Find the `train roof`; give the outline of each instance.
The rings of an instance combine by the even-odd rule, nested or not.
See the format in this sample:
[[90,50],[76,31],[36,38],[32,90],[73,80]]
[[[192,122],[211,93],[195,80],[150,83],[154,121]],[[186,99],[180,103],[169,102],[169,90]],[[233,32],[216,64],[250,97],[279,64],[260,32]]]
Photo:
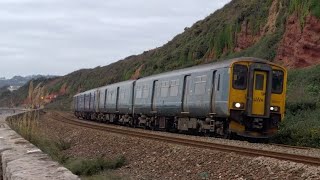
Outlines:
[[96,89],[91,89],[84,92],[79,93],[73,96],[75,97],[89,93],[94,92],[94,91],[100,89],[98,88],[94,88]]
[[189,74],[198,71],[199,69],[206,70],[216,69],[225,68],[231,67],[235,62],[249,62],[264,63],[280,67],[285,70],[284,68],[279,65],[273,63],[269,61],[258,58],[250,57],[241,57],[239,58],[235,58],[227,60],[223,60],[216,62],[205,64],[200,65],[182,69],[175,70],[168,72],[153,75],[141,78],[137,80],[130,80],[119,82],[112,84],[89,90],[75,95],[74,97],[92,92],[96,90],[115,86],[120,85],[128,84],[132,83],[136,81],[139,82],[143,82],[143,81],[152,79],[156,77],[158,78],[162,78],[173,75],[184,74]]
[[112,84],[108,84],[99,88],[100,89],[102,89],[110,87],[112,88],[114,86],[124,85],[128,85],[132,84],[137,80],[126,80],[128,81],[123,81]]
[[128,85],[133,83],[134,82],[136,81],[134,80],[129,80],[125,81],[119,82],[113,84],[109,84],[104,86],[93,89],[88,90],[84,92],[79,93],[73,96],[75,97],[89,93],[93,92],[100,89],[104,89],[110,87],[108,88],[112,87],[111,88],[114,86],[123,85],[129,84]]
[[251,62],[264,63],[276,66],[280,66],[269,61],[258,58],[248,57],[242,57],[240,58],[234,58],[229,60],[225,60],[211,63],[205,64],[200,65],[182,69],[175,70],[168,72],[157,74],[141,78],[138,80],[137,81],[143,82],[141,81],[152,79],[155,77],[159,78],[163,78],[169,76],[183,74],[188,74],[193,73],[199,70],[199,69],[206,70],[216,69],[225,68],[231,67],[235,62],[242,62],[240,61]]

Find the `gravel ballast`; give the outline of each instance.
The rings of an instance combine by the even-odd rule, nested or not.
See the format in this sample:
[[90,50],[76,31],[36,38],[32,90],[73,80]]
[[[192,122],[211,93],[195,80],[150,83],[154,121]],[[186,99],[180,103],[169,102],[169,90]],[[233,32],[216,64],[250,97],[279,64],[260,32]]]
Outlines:
[[[236,154],[196,148],[145,139],[89,129],[63,123],[50,119],[51,114],[50,112],[41,117],[40,124],[41,128],[49,135],[55,138],[63,138],[71,143],[71,148],[65,151],[67,155],[75,157],[83,157],[92,158],[102,156],[109,158],[113,158],[123,156],[127,159],[127,164],[123,167],[113,172],[125,179],[318,179],[320,176],[320,168],[292,162],[283,161],[275,159],[263,157],[249,157]],[[187,136],[189,138],[206,141],[210,141],[235,145],[280,151],[284,151],[299,154],[320,156],[319,149],[298,149],[286,148],[273,145],[257,144],[239,141],[233,141],[221,139],[192,136]],[[165,134],[168,136],[181,136],[185,137],[186,135],[175,134],[160,132],[151,132]],[[119,127],[125,131],[127,127]],[[139,128],[138,131],[145,131]]]

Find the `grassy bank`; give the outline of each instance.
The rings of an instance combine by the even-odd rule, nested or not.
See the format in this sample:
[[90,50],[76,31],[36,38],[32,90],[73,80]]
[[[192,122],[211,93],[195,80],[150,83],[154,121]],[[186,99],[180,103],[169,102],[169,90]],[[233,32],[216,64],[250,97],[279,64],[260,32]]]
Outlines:
[[281,143],[285,144],[303,146],[320,147],[320,65],[310,68],[289,71],[288,82],[287,101],[286,116],[284,120],[281,124],[278,134],[274,137],[273,141],[277,143]]
[[71,142],[61,138],[54,138],[47,135],[44,130],[39,127],[39,121],[42,111],[34,111],[7,118],[7,121],[10,127],[31,143],[35,145],[45,153],[49,155],[54,161],[57,161],[75,174],[78,175],[83,179],[121,179],[113,175],[110,171],[119,168],[126,163],[125,157],[121,156],[115,159],[108,159],[105,157],[96,157],[91,159],[87,159],[79,157],[71,157],[66,154],[65,151],[71,148],[73,144]]

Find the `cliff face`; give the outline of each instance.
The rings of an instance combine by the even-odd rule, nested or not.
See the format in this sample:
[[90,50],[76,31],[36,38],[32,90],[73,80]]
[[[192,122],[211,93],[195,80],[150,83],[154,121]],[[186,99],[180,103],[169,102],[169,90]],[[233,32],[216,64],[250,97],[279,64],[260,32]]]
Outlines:
[[252,46],[256,43],[260,41],[262,37],[267,36],[265,35],[275,33],[276,29],[276,24],[280,10],[282,5],[279,0],[274,0],[271,5],[270,9],[269,10],[268,16],[265,22],[265,24],[259,24],[257,28],[257,32],[253,32],[252,27],[254,22],[252,19],[250,20],[243,21],[240,28],[240,32],[238,32],[236,36],[234,52],[240,52]]
[[291,68],[298,68],[310,66],[320,64],[320,20],[311,15],[307,15],[304,27],[302,27],[297,14],[290,16],[287,21],[286,25],[286,29],[282,40],[279,47],[275,61],[282,64],[286,67]]

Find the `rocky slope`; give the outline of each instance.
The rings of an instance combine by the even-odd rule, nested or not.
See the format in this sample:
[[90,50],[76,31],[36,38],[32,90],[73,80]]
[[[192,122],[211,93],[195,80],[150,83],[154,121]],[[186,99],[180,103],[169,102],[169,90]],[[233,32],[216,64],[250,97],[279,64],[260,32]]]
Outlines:
[[[258,57],[277,62],[289,68],[294,68],[310,66],[319,63],[320,55],[319,45],[320,43],[320,1],[314,0],[233,0],[223,8],[213,13],[203,20],[198,21],[191,27],[186,27],[185,31],[175,37],[166,44],[158,48],[143,52],[143,54],[131,56],[107,66],[80,70],[59,78],[54,79],[43,84],[46,88],[46,97],[60,96],[51,107],[57,107],[70,108],[69,104],[73,95],[78,92],[108,84],[132,78],[134,79],[140,77],[195,65],[241,56],[251,56]],[[28,94],[25,92],[28,87],[20,89],[20,94]],[[20,98],[22,103],[26,100]]]

